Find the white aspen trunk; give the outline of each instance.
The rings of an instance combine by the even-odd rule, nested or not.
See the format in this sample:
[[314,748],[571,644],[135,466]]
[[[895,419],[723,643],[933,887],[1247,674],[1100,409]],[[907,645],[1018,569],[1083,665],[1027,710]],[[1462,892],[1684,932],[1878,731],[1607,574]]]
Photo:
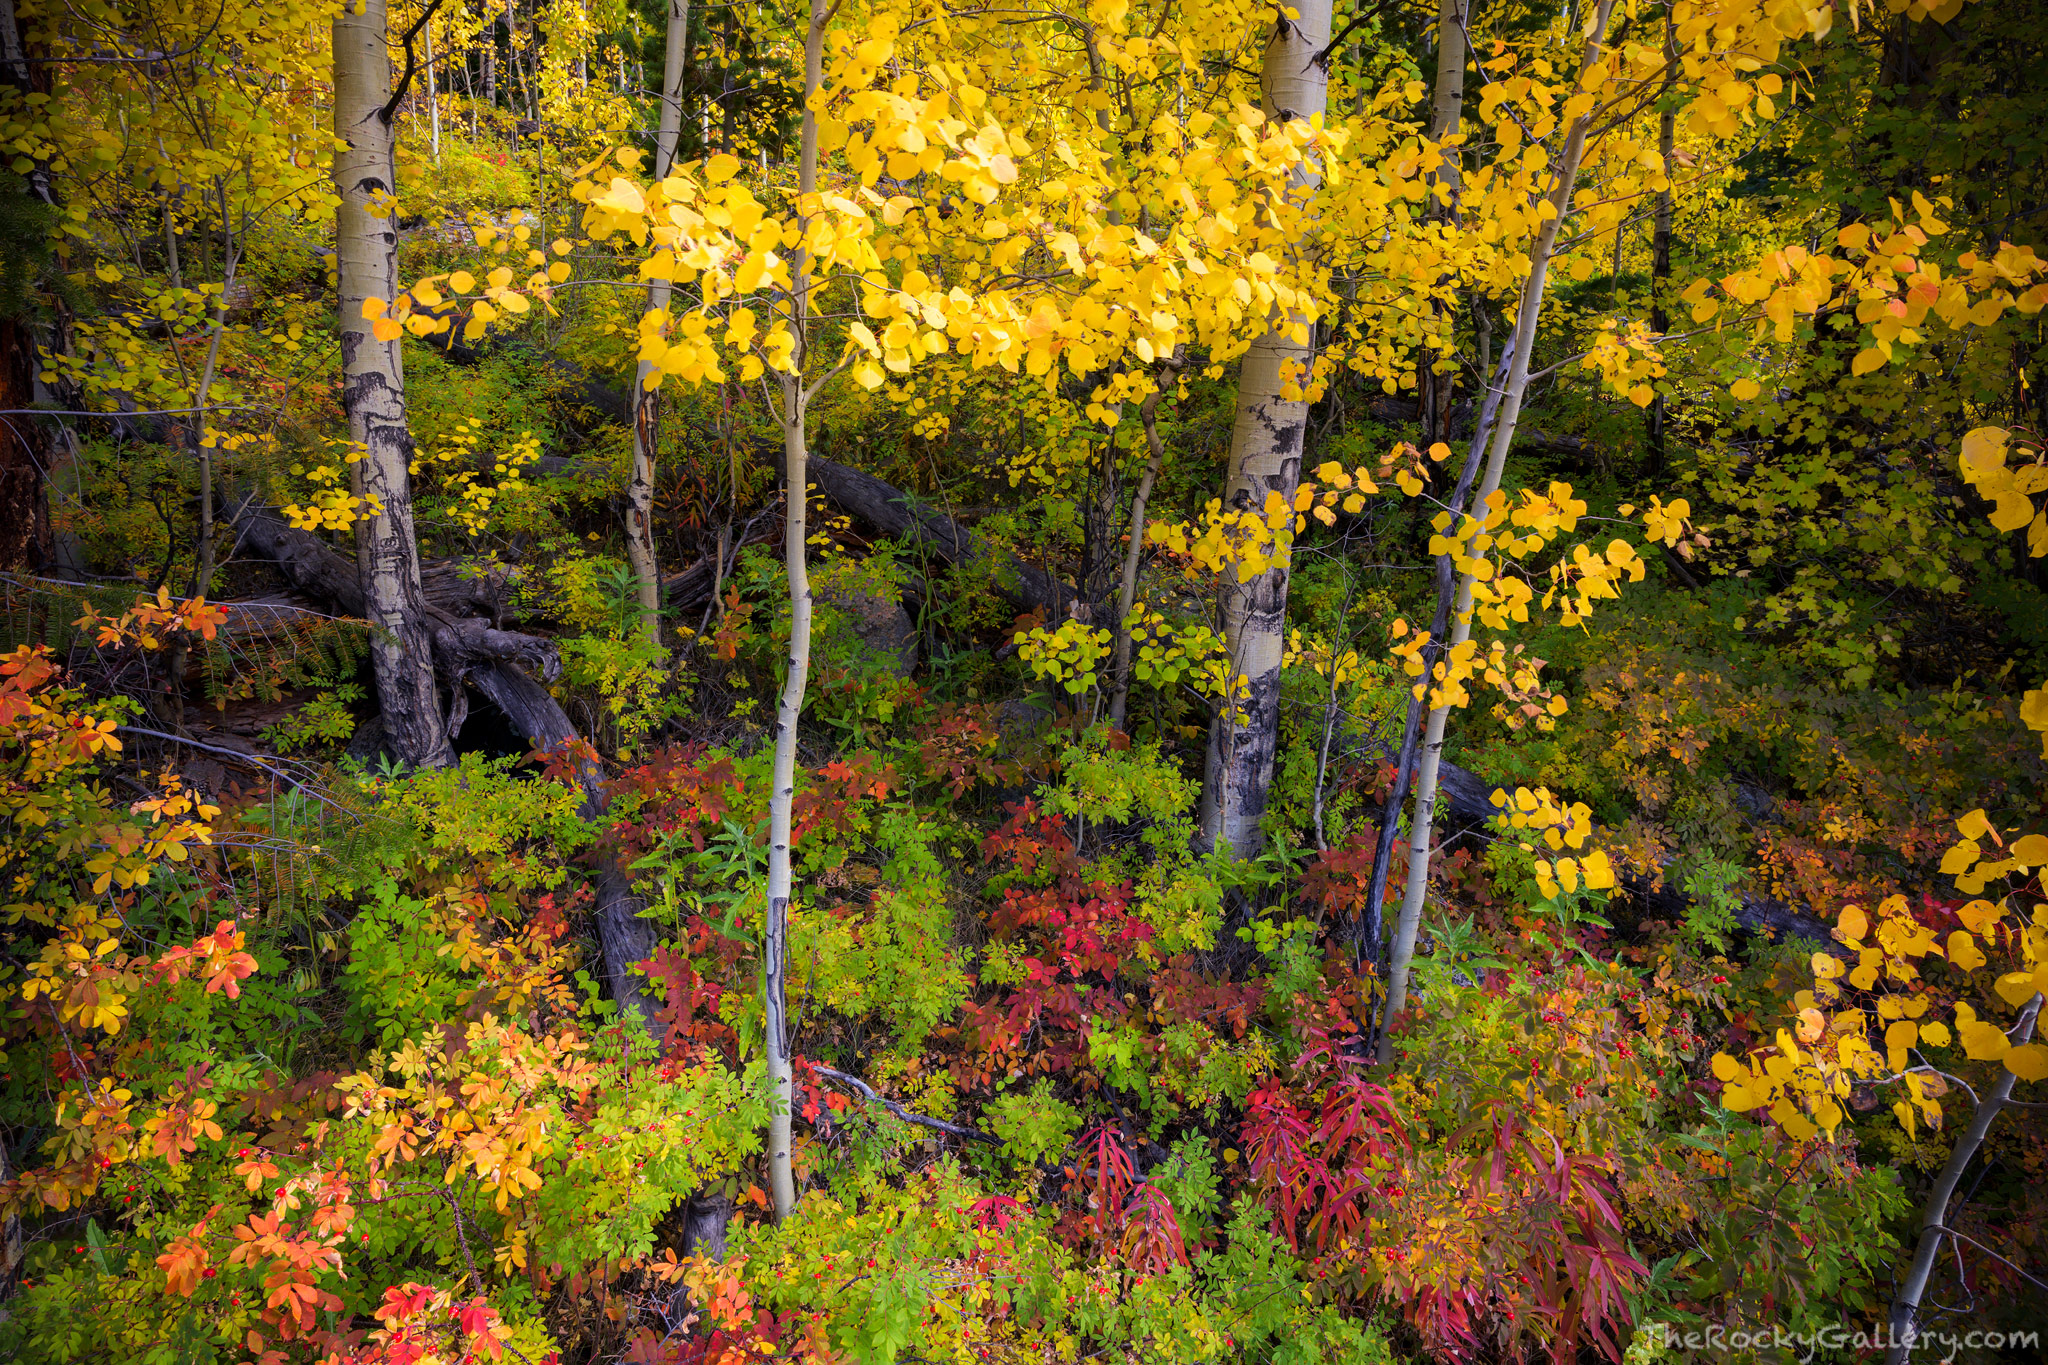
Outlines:
[[431,151],[435,165],[439,166],[441,158],[441,119],[438,98],[438,82],[435,64],[431,19],[424,28],[424,46],[428,99],[430,117]]
[[[1530,250],[1530,272],[1520,299],[1511,355],[1484,473],[1469,506],[1482,509],[1499,486],[1529,380],[1530,356],[1541,315],[1547,274],[1563,218],[1568,212],[1592,117],[1576,118],[1560,151],[1549,201],[1555,211],[1540,227]],[[1449,707],[1431,708],[1420,750],[1415,786],[1407,880],[1390,954],[1383,1028],[1378,1046],[1381,1063],[1391,1062],[1391,1025],[1406,1005],[1407,979],[1427,892],[1436,790]],[[1468,571],[1459,578],[1448,643],[1438,662],[1470,638],[1476,577]],[[1615,0],[1600,0],[1587,36],[1582,68],[1598,56]],[[1426,674],[1419,682],[1427,688],[1434,679]]]
[[368,617],[373,626],[371,657],[387,744],[403,763],[433,767],[452,761],[452,752],[436,692],[429,631],[424,620],[409,484],[412,444],[407,427],[400,343],[376,339],[363,315],[364,299],[396,297],[396,221],[371,213],[371,199],[392,193],[393,131],[379,115],[391,92],[386,0],[365,0],[360,12],[345,5],[333,24],[335,104],[338,286],[342,361],[342,401],[351,439],[363,457],[350,466],[355,495],[380,500],[381,510],[356,524],[357,559]]
[[[1430,137],[1436,143],[1460,131],[1465,72],[1468,56],[1466,26],[1470,0],[1438,0],[1439,38]],[[1435,354],[1426,350],[1417,380],[1424,446],[1448,439],[1456,370],[1440,374]],[[1455,148],[1431,177],[1432,188],[1427,213],[1436,220],[1455,218],[1463,180]],[[1450,310],[1442,301],[1433,301],[1430,309],[1441,325]],[[1439,185],[1450,198],[1440,201],[1436,196]]]
[[[1238,860],[1256,855],[1276,750],[1289,569],[1284,561],[1242,584],[1227,567],[1219,593],[1219,606],[1231,667],[1248,681],[1249,692],[1234,705],[1222,704],[1211,726],[1201,808],[1201,838],[1206,848],[1222,848]],[[1291,502],[1298,484],[1308,412],[1308,402],[1282,396],[1288,380],[1306,386],[1313,357],[1312,336],[1297,340],[1290,332],[1309,327],[1306,317],[1276,314],[1272,328],[1253,345],[1242,360],[1224,503],[1237,508],[1260,508],[1271,490]],[[1315,58],[1329,42],[1332,0],[1303,0],[1296,20],[1279,19],[1264,56],[1262,83],[1265,113],[1284,120],[1308,119],[1325,112],[1327,73]],[[1314,177],[1304,175],[1291,190],[1306,196],[1314,188]]]
[[[808,359],[809,277],[807,252],[800,246],[793,251],[788,312],[797,340],[790,373],[781,379],[786,501],[785,563],[792,615],[788,668],[777,706],[769,815],[770,835],[764,951],[765,1028],[771,1111],[766,1152],[771,1196],[778,1219],[787,1218],[796,1201],[791,1156],[793,1116],[793,1066],[787,1027],[784,972],[789,904],[793,897],[791,823],[797,755],[797,728],[805,697],[811,642],[812,604],[807,571],[807,461],[805,364]],[[825,0],[811,0],[805,55],[805,79],[798,182],[799,210],[816,191],[818,159],[818,118],[811,101],[822,86],[823,35],[831,12]],[[799,216],[800,240],[808,219]]]
[[[1665,188],[1657,195],[1653,224],[1652,247],[1652,281],[1650,329],[1660,337],[1669,332],[1669,320],[1666,298],[1671,272],[1671,249],[1674,220],[1674,200],[1670,182],[1675,144],[1675,113],[1668,107],[1659,114],[1659,152],[1664,164]],[[1653,399],[1649,414],[1649,454],[1644,473],[1651,478],[1662,478],[1667,464],[1667,409],[1665,396],[1660,390]],[[1667,72],[1664,86],[1667,98],[1678,71],[1674,21],[1667,10],[1663,53]],[[1667,550],[1667,562],[1675,562]]]
[[[1975,1158],[2000,1110],[2008,1105],[2017,1077],[2010,1069],[2003,1069],[1978,1106],[1968,1129],[1961,1135],[1928,1198],[1915,1255],[1891,1309],[1886,1365],[1910,1365],[1920,1303],[1947,1233],[1945,1218],[1948,1205],[1968,1165]],[[2013,1041],[2021,1045],[2031,1040],[2045,998],[2037,992],[2026,1004],[2013,1030]]]
[[[657,367],[645,359],[638,364],[633,394],[631,463],[625,510],[625,538],[628,563],[636,578],[636,591],[644,630],[650,640],[659,642],[660,574],[652,527],[655,469],[659,432],[659,385],[647,386]],[[689,0],[669,0],[663,81],[654,170],[657,181],[668,176],[679,144],[682,113],[681,93],[688,28]],[[671,285],[664,279],[649,283],[647,313],[663,313],[669,305]]]

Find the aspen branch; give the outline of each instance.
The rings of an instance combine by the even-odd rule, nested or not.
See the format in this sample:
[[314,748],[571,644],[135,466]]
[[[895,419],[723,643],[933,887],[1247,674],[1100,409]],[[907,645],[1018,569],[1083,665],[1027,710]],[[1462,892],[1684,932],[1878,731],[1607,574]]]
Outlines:
[[900,1104],[882,1096],[868,1083],[854,1076],[826,1066],[813,1064],[811,1069],[820,1075],[858,1093],[869,1102],[877,1104],[902,1121],[948,1135],[997,1146],[1003,1145],[1001,1139],[977,1130],[909,1111]]
[[417,57],[411,44],[439,7],[441,0],[430,0],[415,23],[406,31],[401,40],[406,52],[406,66],[388,101],[378,112],[377,118],[387,127],[391,125],[397,109],[406,96],[418,69]]

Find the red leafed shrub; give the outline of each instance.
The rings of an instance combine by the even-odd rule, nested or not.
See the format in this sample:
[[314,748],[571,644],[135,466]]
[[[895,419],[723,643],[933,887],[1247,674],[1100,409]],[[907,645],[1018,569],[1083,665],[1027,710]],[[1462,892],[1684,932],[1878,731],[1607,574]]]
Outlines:
[[1648,1271],[1628,1252],[1615,1187],[1602,1159],[1568,1152],[1554,1136],[1525,1123],[1504,1105],[1436,1150],[1462,1154],[1414,1164],[1388,1201],[1366,1278],[1395,1301],[1434,1349],[1456,1360],[1472,1360],[1497,1350],[1518,1358],[1535,1350],[1565,1360],[1583,1346],[1619,1361],[1629,1320],[1628,1295]]
[[1385,1189],[1406,1141],[1387,1090],[1361,1077],[1362,1061],[1324,1036],[1303,1051],[1292,1082],[1277,1075],[1266,1078],[1248,1097],[1241,1136],[1252,1180],[1273,1215],[1275,1230],[1299,1250],[1304,1241],[1319,1251],[1348,1244],[1371,1245],[1373,1196]]

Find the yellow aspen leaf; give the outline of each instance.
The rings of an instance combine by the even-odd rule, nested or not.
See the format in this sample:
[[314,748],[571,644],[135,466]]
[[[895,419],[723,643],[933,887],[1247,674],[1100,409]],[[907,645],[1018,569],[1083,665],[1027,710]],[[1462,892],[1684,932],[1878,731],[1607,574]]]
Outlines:
[[2033,520],[2034,512],[2030,499],[2016,491],[2008,490],[1999,493],[1989,519],[1992,526],[2002,532],[2011,532],[2027,526]]
[[1759,396],[1761,392],[1761,387],[1755,380],[1745,377],[1735,381],[1731,386],[1730,391],[1735,398],[1741,401],[1747,402]]
[[1919,1037],[1919,1026],[1911,1021],[1900,1020],[1890,1025],[1885,1034],[1888,1064],[1893,1071],[1903,1070],[1906,1064],[1908,1049],[1915,1045]]
[[2039,973],[2028,971],[2018,971],[2000,975],[1995,984],[1995,989],[2000,997],[2015,1008],[2023,1007],[2038,991],[2036,978]]
[[1961,442],[1960,459],[1965,468],[1966,477],[1973,471],[1990,472],[2004,468],[2009,433],[2004,429],[1996,427],[1979,427],[1967,433]]
[[1947,946],[1947,956],[1952,964],[1963,971],[1973,971],[1985,965],[1986,959],[1971,934],[1961,929],[1950,933]]
[[1770,1113],[1772,1117],[1786,1133],[1796,1141],[1807,1141],[1818,1135],[1819,1129],[1787,1099],[1781,1097]]
[[1971,932],[1985,936],[1991,928],[2002,921],[2004,912],[2001,906],[1980,898],[1968,902],[1958,913],[1958,918]]
[[1959,876],[1967,872],[1978,862],[1981,847],[1973,840],[1966,840],[1951,847],[1944,854],[1940,867],[1942,874],[1950,876]]
[[1615,878],[1609,858],[1603,850],[1594,850],[1586,855],[1581,862],[1587,888],[1598,890],[1611,889],[1615,884]]
[[1866,913],[1857,904],[1844,905],[1839,915],[1835,928],[1835,937],[1852,946],[1858,946],[1869,930],[1869,921]]
[[1972,1060],[1985,1061],[2000,1059],[2009,1049],[2010,1044],[2004,1032],[1994,1025],[1973,1019],[1965,1023],[1959,1019],[1957,1031],[1967,1056]]
[[1852,363],[1852,371],[1855,376],[1862,376],[1872,373],[1886,364],[1886,357],[1875,348],[1866,348],[1858,353]]
[[2048,1079],[2048,1047],[2040,1043],[2028,1043],[2012,1047],[2005,1053],[2004,1060],[2007,1069],[2022,1080],[2037,1081]]

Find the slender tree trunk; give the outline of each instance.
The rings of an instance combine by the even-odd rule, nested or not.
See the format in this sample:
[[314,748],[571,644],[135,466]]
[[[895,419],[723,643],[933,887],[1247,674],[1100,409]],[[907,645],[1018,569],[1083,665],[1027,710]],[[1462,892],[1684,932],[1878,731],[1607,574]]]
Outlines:
[[[1975,1158],[2000,1110],[2009,1102],[2017,1077],[2011,1070],[2002,1070],[1976,1109],[1970,1126],[1960,1137],[1928,1197],[1914,1258],[1891,1309],[1886,1365],[1909,1365],[1919,1306],[1944,1239],[1947,1207],[1968,1165]],[[2023,1045],[2031,1039],[2045,998],[2037,992],[2025,1006],[2014,1029],[2014,1041]]]
[[[0,570],[35,570],[50,550],[50,523],[46,478],[49,456],[48,430],[34,418],[0,418]],[[39,362],[35,337],[29,317],[0,318],[0,407],[18,412],[34,406]],[[14,87],[21,96],[48,92],[48,68],[29,65],[17,22],[14,0],[0,0],[0,83]],[[55,207],[47,166],[39,163],[30,171],[22,198]],[[19,1224],[9,1224],[18,1243]]]
[[[1659,337],[1669,331],[1667,295],[1671,271],[1671,245],[1674,210],[1673,194],[1669,184],[1675,140],[1675,113],[1668,107],[1660,112],[1659,150],[1664,162],[1666,188],[1658,193],[1653,223],[1652,254],[1652,299],[1649,327]],[[1646,477],[1661,478],[1667,467],[1667,408],[1665,395],[1659,391],[1650,404]],[[1666,100],[1676,75],[1675,25],[1667,10],[1664,54],[1667,65]]]
[[1147,506],[1163,466],[1163,446],[1157,431],[1156,412],[1162,393],[1157,390],[1145,398],[1138,409],[1148,448],[1148,462],[1134,495],[1128,523],[1129,535],[1120,577],[1115,620],[1110,624],[1115,640],[1113,684],[1109,714],[1110,725],[1120,730],[1125,728],[1131,673],[1132,640],[1128,620],[1136,604],[1137,579],[1142,557]]
[[[787,1218],[796,1201],[791,1156],[793,1114],[793,1066],[787,1026],[784,973],[789,905],[793,897],[791,826],[797,756],[798,724],[804,701],[810,657],[812,606],[807,570],[807,457],[805,364],[808,359],[809,277],[807,252],[800,246],[793,251],[788,309],[796,339],[791,372],[781,378],[786,513],[785,562],[792,615],[788,667],[777,707],[769,815],[770,836],[764,952],[765,1025],[768,1071],[772,1089],[767,1151],[770,1192],[778,1219]],[[818,117],[811,100],[821,88],[824,36],[831,9],[826,0],[811,0],[806,45],[798,185],[800,204],[815,193],[818,164]]]
[[[1408,794],[1425,712],[1422,696],[1411,696],[1406,708],[1394,779],[1381,814],[1367,896],[1356,945],[1357,957],[1384,966],[1383,906],[1401,810]],[[1466,27],[1470,0],[1439,0],[1439,49],[1432,119],[1432,139],[1440,140],[1459,130],[1468,50]],[[1448,439],[1451,378],[1436,374],[1433,361],[1422,366],[1419,386],[1424,440],[1430,443]],[[1474,439],[1448,507],[1454,519],[1462,513],[1497,408],[1499,385],[1491,382],[1475,424]],[[1437,597],[1430,638],[1439,643],[1446,632],[1455,579],[1450,558],[1441,555],[1436,566]],[[1463,183],[1459,162],[1447,162],[1440,176],[1452,196],[1451,205],[1432,205],[1431,214],[1452,214]],[[1492,369],[1486,337],[1481,332],[1478,373],[1489,376]],[[1426,664],[1435,658],[1435,648],[1425,655]],[[1441,317],[1441,304],[1431,304]]]
[[[1438,0],[1439,42],[1430,137],[1438,142],[1459,132],[1468,52],[1466,29],[1470,0]],[[1437,357],[1427,351],[1418,375],[1418,394],[1424,446],[1449,439],[1455,370],[1439,373]],[[1455,218],[1463,181],[1456,148],[1451,150],[1435,176],[1428,212],[1432,220],[1442,222]],[[1429,305],[1440,325],[1452,310],[1439,299]],[[1449,199],[1437,199],[1435,186],[1442,186]]]
[[[1414,771],[1426,709],[1427,689],[1418,685],[1407,702],[1394,779],[1382,811],[1356,958],[1384,965],[1383,904],[1389,878],[1400,813],[1404,807]],[[1455,523],[1464,513],[1474,479],[1484,459],[1506,381],[1505,367],[1490,380],[1458,483],[1446,505]],[[1432,643],[1424,650],[1425,675],[1441,652],[1440,643],[1447,632],[1456,583],[1453,560],[1447,555],[1439,555],[1435,567],[1436,600],[1429,636]],[[1480,352],[1486,362],[1490,346],[1482,334]],[[1481,373],[1490,373],[1490,364],[1482,366]]]
[[505,11],[507,38],[507,63],[520,96],[520,108],[529,119],[536,116],[528,83],[525,67],[520,57],[520,45],[516,21],[515,0],[506,0]]
[[343,407],[358,458],[351,466],[352,490],[379,508],[356,525],[357,560],[372,634],[371,657],[388,748],[405,764],[441,765],[453,756],[436,692],[430,631],[423,613],[408,471],[413,448],[407,425],[399,340],[378,340],[362,311],[366,298],[391,299],[397,294],[396,225],[391,217],[373,214],[370,201],[393,192],[393,133],[380,114],[391,93],[386,0],[365,0],[359,13],[345,5],[334,21],[336,179],[339,196],[337,243]]
[[[16,416],[0,422],[0,570],[36,571],[49,551],[50,523],[45,472],[50,446],[45,428],[38,420]],[[27,320],[0,319],[0,406],[19,412],[33,406],[37,365],[34,341]]]
[[441,158],[441,116],[438,97],[438,78],[435,64],[432,25],[430,20],[424,31],[424,46],[427,88],[430,117],[431,151],[433,160],[438,168]]
[[234,283],[234,262],[231,256],[221,300],[216,302],[207,352],[191,415],[193,447],[197,460],[200,494],[200,521],[197,546],[193,594],[202,597],[209,595],[216,568],[214,541],[216,515],[212,448],[208,441],[206,415],[224,327],[225,293]]
[[[651,641],[660,641],[661,580],[653,530],[653,495],[659,432],[659,374],[654,362],[643,360],[638,364],[633,395],[631,471],[626,495],[625,532],[627,558],[635,576],[643,629]],[[669,0],[661,107],[655,154],[655,179],[665,179],[675,161],[682,119],[682,84],[689,15],[688,0]],[[672,286],[664,279],[649,283],[647,312],[651,315],[667,311]]]
[[[1507,371],[1484,474],[1472,502],[1482,508],[1499,485],[1529,380],[1530,356],[1542,310],[1547,274],[1559,228],[1570,208],[1572,191],[1592,120],[1588,114],[1575,119],[1558,156],[1549,200],[1555,212],[1543,222],[1530,249],[1530,272],[1521,295],[1516,325],[1506,357]],[[1430,712],[1419,752],[1406,886],[1390,956],[1379,1056],[1383,1063],[1391,1061],[1391,1025],[1405,1006],[1407,979],[1427,890],[1437,777],[1450,707],[1437,705]],[[1469,572],[1460,576],[1446,649],[1451,652],[1470,638],[1475,577]],[[1585,58],[1590,63],[1602,46],[1614,0],[1598,0],[1586,41]],[[1428,688],[1433,677],[1426,671],[1421,683]]]
[[[1248,681],[1246,696],[1220,704],[1209,737],[1201,810],[1201,839],[1206,848],[1221,848],[1238,859],[1255,856],[1276,754],[1289,567],[1281,561],[1243,584],[1226,567],[1218,598],[1231,669]],[[1272,491],[1291,503],[1299,478],[1309,403],[1286,395],[1290,386],[1306,386],[1314,356],[1308,322],[1298,315],[1275,315],[1272,328],[1252,345],[1241,364],[1225,505],[1258,508]],[[1264,56],[1262,83],[1266,114],[1285,120],[1314,118],[1325,111],[1327,72],[1315,58],[1330,41],[1331,0],[1302,0],[1297,20],[1278,20]],[[1313,191],[1314,179],[1306,174],[1291,190],[1306,196]]]

